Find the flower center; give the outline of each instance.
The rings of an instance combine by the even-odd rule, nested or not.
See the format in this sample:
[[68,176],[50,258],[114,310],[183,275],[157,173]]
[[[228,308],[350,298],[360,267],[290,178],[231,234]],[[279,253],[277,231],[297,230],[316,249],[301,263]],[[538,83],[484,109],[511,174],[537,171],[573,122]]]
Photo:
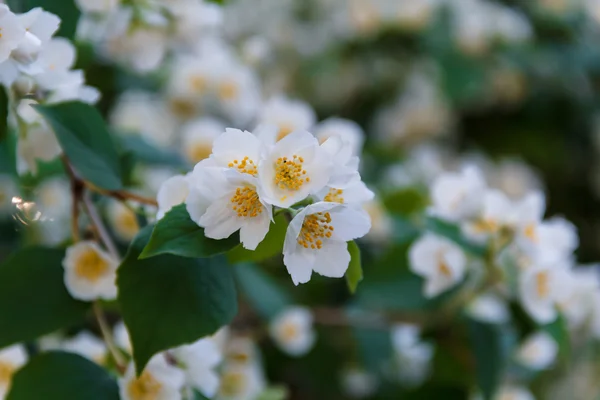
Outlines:
[[533,223],[531,223],[526,226],[524,231],[524,235],[533,242],[537,242],[538,238],[537,239],[536,225]]
[[127,235],[135,235],[139,230],[139,225],[135,213],[131,210],[125,207],[122,211],[120,216],[118,220],[120,225],[121,231]]
[[331,237],[334,230],[334,226],[330,225],[331,221],[331,217],[329,212],[324,213],[320,212],[306,216],[303,222],[300,234],[297,239],[297,243],[306,248],[317,249],[321,249],[323,244],[322,239]]
[[12,377],[16,369],[12,364],[5,362],[0,362],[0,386],[5,386],[10,383]]
[[94,249],[88,249],[78,259],[75,267],[75,271],[78,276],[92,282],[96,281],[106,274],[109,268],[108,264]]
[[196,110],[195,105],[190,100],[183,98],[172,98],[169,102],[170,110],[176,115],[183,118],[190,118],[195,115]]
[[209,157],[212,152],[212,144],[202,143],[197,143],[188,148],[187,153],[188,159],[194,163],[196,163]]
[[232,204],[232,209],[237,212],[238,217],[250,217],[252,218],[257,216],[263,212],[263,206],[255,189],[250,187],[245,187],[241,188],[237,188],[235,194],[231,197],[230,201]]
[[190,85],[194,92],[199,93],[200,93],[204,92],[207,86],[207,84],[206,80],[203,76],[197,75],[193,75],[195,76],[191,76],[189,81]]
[[128,390],[130,397],[134,400],[158,400],[162,385],[153,375],[146,371],[138,378],[133,380],[129,383]]
[[329,202],[344,203],[344,197],[342,197],[343,191],[342,189],[335,189],[331,188],[328,193],[324,198],[324,201]]
[[283,325],[281,329],[281,333],[284,340],[289,341],[293,340],[299,335],[299,331],[297,327],[294,323],[288,322]]
[[[279,189],[284,190],[297,191],[303,186],[304,182],[309,182],[311,178],[305,176],[307,172],[303,168],[304,159],[294,154],[292,160],[290,160],[286,157],[279,157],[275,163],[275,174],[274,183]],[[286,197],[285,195],[282,199],[283,201]]]
[[223,375],[221,381],[220,393],[225,397],[230,396],[234,396],[242,393],[246,385],[246,378],[243,373],[237,372],[228,372]]
[[541,272],[536,275],[536,290],[538,297],[542,298],[546,298],[549,294],[550,290],[549,285],[550,284],[549,279],[549,275],[547,271],[543,271],[545,272]]
[[258,173],[257,166],[248,156],[245,156],[240,163],[237,159],[227,165],[231,168],[236,168],[239,172],[249,174],[255,177]]
[[492,233],[497,231],[498,229],[498,225],[496,221],[492,219],[483,219],[478,221],[474,224],[474,228],[476,232],[481,233]]
[[224,81],[226,82],[221,82],[218,87],[218,96],[223,100],[231,100],[235,98],[237,96],[238,92],[238,86],[235,82],[229,81]]
[[279,130],[277,136],[277,141],[281,140],[282,139],[288,135],[294,130],[294,126],[292,124],[286,123],[283,123],[279,124]]
[[450,277],[452,276],[452,272],[450,268],[446,262],[442,259],[440,258],[439,262],[438,263],[438,270],[440,273],[441,274],[446,277]]

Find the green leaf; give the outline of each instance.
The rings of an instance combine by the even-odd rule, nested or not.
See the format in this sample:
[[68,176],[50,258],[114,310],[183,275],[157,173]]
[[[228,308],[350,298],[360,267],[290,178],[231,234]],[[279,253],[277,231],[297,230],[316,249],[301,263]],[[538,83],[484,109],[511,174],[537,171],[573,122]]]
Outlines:
[[562,314],[559,314],[556,320],[548,324],[543,326],[542,329],[546,332],[555,340],[558,345],[559,351],[559,357],[563,360],[568,360],[571,352],[569,335],[568,326],[566,320]]
[[131,152],[136,159],[145,163],[152,164],[157,164],[170,165],[175,167],[188,168],[187,164],[177,152],[170,151],[166,149],[160,149],[149,143],[143,138],[139,136],[130,134],[128,135],[122,135],[119,139],[120,146],[124,151]]
[[100,114],[93,106],[80,102],[66,102],[53,105],[39,105],[35,107],[52,127],[63,150],[76,171],[86,180],[99,187],[108,190],[118,190],[122,188],[120,160],[104,121]]
[[254,251],[244,249],[241,244],[237,246],[227,253],[228,260],[232,263],[245,262],[245,261],[254,262],[259,262],[277,255],[281,255],[282,253],[285,236],[289,222],[285,215],[281,214],[274,217],[274,222],[271,223],[269,230],[263,241],[260,243]]
[[62,260],[64,256],[64,250],[33,247],[21,250],[9,257],[0,267],[0,348],[19,342],[32,340],[40,336],[77,323],[85,318],[89,304],[74,300],[69,294],[64,286]]
[[351,258],[350,263],[348,269],[346,273],[346,279],[348,287],[351,293],[355,293],[359,282],[363,280],[363,274],[361,262],[361,257],[360,250],[358,246],[353,240],[348,243],[348,250],[350,254]]
[[292,304],[293,302],[288,292],[283,290],[273,278],[268,275],[255,265],[251,264],[242,264],[233,269],[237,282],[253,308],[265,319],[271,319],[284,309]]
[[426,221],[427,229],[450,240],[459,246],[464,250],[478,257],[483,257],[486,255],[487,251],[486,247],[469,241],[463,234],[457,225],[447,222],[437,218],[429,217]]
[[391,213],[403,216],[407,216],[423,210],[427,206],[428,202],[427,196],[416,188],[404,188],[384,196],[383,200],[385,206]]
[[15,374],[7,400],[61,399],[110,400],[119,400],[119,389],[116,380],[103,368],[91,361],[77,354],[58,352],[47,352],[32,358],[29,363]]
[[204,230],[191,220],[184,203],[174,207],[160,220],[156,223],[150,239],[140,256],[142,259],[156,256],[162,254],[171,254],[183,257],[198,258],[208,257],[228,251],[239,244],[239,237],[237,233],[234,234],[227,239],[217,240],[206,238],[204,234]]
[[269,387],[259,394],[256,400],[285,400],[289,398],[289,393],[286,387],[282,386],[273,386]]
[[478,385],[485,399],[490,400],[492,399],[500,383],[503,376],[507,361],[507,352],[505,348],[503,337],[506,333],[502,331],[501,327],[495,324],[489,324],[480,322],[473,320],[468,320],[467,323],[471,347],[475,361],[475,374]]
[[117,275],[118,299],[125,323],[130,333],[137,371],[141,372],[150,358],[158,352],[187,343],[191,343],[202,337],[213,334],[221,327],[231,322],[237,312],[237,299],[234,282],[230,270],[222,257],[195,259],[164,255],[142,260],[138,259],[152,232],[152,226],[148,226],[140,231],[132,243]]

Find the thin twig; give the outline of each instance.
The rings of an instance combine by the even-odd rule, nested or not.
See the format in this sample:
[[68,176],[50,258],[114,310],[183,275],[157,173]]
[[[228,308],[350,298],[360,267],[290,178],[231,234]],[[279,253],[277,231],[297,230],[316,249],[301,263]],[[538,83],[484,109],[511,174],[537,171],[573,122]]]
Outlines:
[[152,198],[142,196],[128,191],[122,190],[106,190],[98,187],[87,181],[84,181],[85,186],[90,190],[105,196],[112,197],[122,201],[129,200],[135,201],[140,203],[155,206],[159,206],[156,200]]
[[72,205],[71,212],[72,216],[71,221],[71,226],[72,236],[73,242],[77,242],[80,240],[79,227],[79,204],[81,200],[82,194],[83,186],[71,167],[64,153],[61,157],[64,167],[69,177],[71,190],[71,195]]
[[93,302],[93,310],[101,332],[108,349],[112,356],[119,372],[124,373],[126,368],[126,361],[118,348],[115,343],[109,326],[106,320],[103,310],[98,302]]
[[84,191],[83,196],[83,203],[86,211],[92,223],[102,242],[110,254],[117,260],[122,260],[118,250],[106,228],[94,204],[88,191]]

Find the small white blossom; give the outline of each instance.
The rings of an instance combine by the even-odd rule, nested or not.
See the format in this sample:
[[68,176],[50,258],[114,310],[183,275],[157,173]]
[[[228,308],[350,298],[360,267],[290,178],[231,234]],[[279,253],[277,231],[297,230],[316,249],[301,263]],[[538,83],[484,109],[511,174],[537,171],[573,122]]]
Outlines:
[[558,316],[556,306],[558,301],[567,289],[562,283],[567,269],[560,265],[545,266],[533,266],[524,271],[520,276],[519,291],[521,301],[524,308],[537,323],[548,323],[554,320]]
[[119,4],[121,0],[76,0],[76,3],[79,9],[84,13],[107,13],[115,9]]
[[481,212],[472,220],[462,225],[463,230],[467,236],[475,240],[484,240],[490,235],[496,234],[503,228],[508,227],[512,227],[513,218],[513,205],[509,198],[503,193],[494,189],[484,191],[481,208]]
[[130,363],[125,373],[124,377],[119,380],[120,395],[122,400],[145,400],[149,399],[158,400],[181,400],[182,398],[180,391],[184,384],[185,378],[184,372],[180,369],[168,363],[163,353],[159,353],[151,358],[141,375],[136,378],[135,368],[133,362]]
[[63,341],[60,347],[62,350],[78,354],[91,360],[101,365],[104,364],[107,353],[107,348],[104,342],[95,336],[87,332],[81,332],[73,337]]
[[19,44],[24,37],[26,32],[24,27],[21,24],[17,16],[9,10],[8,6],[0,3],[0,27],[2,31],[2,35],[0,38],[0,63],[5,62],[10,57],[11,53]]
[[301,101],[290,99],[282,95],[271,97],[264,105],[259,118],[259,124],[273,125],[278,128],[275,140],[280,140],[295,131],[304,131],[309,129],[316,123],[316,117],[315,113],[309,105]]
[[379,384],[377,378],[374,374],[359,368],[353,367],[344,370],[342,373],[341,380],[343,390],[349,397],[356,398],[363,398],[371,396],[377,391]]
[[496,295],[491,293],[487,293],[477,297],[467,307],[467,312],[471,318],[487,323],[500,324],[505,323],[509,320],[510,316],[506,303],[503,299]]
[[240,364],[238,363],[225,364],[221,374],[221,381],[219,390],[214,399],[223,400],[239,400],[256,399],[263,391],[266,387],[266,382],[261,369],[257,363]]
[[123,321],[119,321],[113,328],[113,334],[115,341],[116,345],[127,352],[127,353],[132,354],[132,347],[129,333]]
[[457,221],[477,215],[481,207],[482,193],[485,189],[485,182],[479,170],[473,167],[468,167],[457,173],[451,172],[442,174],[433,182],[431,192],[431,199],[433,204],[431,210],[431,214],[450,221]]
[[412,245],[409,251],[410,268],[415,273],[421,276],[425,279],[424,295],[428,297],[434,297],[456,285],[461,281],[465,274],[467,261],[463,250],[448,240],[431,233],[427,233]]
[[530,336],[522,343],[517,352],[516,357],[517,361],[524,366],[536,370],[541,370],[549,368],[556,358],[558,351],[558,346],[555,340],[548,334],[544,332],[539,332]]
[[310,310],[302,307],[292,307],[284,310],[271,321],[269,325],[269,331],[271,337],[283,351],[293,356],[300,356],[306,354],[312,347],[316,339],[314,330],[312,326],[313,318]]
[[175,206],[184,203],[189,193],[189,185],[187,177],[183,175],[175,175],[164,182],[159,189],[157,197],[158,208],[157,219],[162,219],[165,214]]
[[421,341],[420,337],[420,331],[418,327],[410,324],[398,324],[392,327],[391,336],[391,340],[399,370],[399,377],[401,381],[407,385],[414,386],[418,385],[429,375],[430,365],[433,355],[433,348],[431,344]]
[[315,126],[313,131],[316,137],[322,143],[331,137],[336,136],[340,137],[345,142],[349,143],[354,156],[358,156],[362,153],[362,149],[365,139],[365,135],[361,127],[353,121],[340,118],[329,118]]
[[30,171],[33,175],[37,175],[38,169],[37,161],[43,161],[47,162],[56,158],[62,151],[54,133],[44,121],[40,123],[28,126],[25,136],[20,137],[17,143],[17,171],[21,176]]
[[116,270],[118,266],[118,260],[114,259],[99,247],[95,242],[87,241],[83,241],[75,244],[68,248],[62,264],[65,270],[64,277],[65,286],[69,292],[74,298],[86,301],[100,299],[111,300],[116,298],[117,290],[115,282],[116,276]]
[[136,214],[135,212],[120,201],[112,200],[108,205],[106,210],[109,223],[117,237],[123,241],[128,242],[133,239],[140,229]]
[[371,229],[365,237],[365,239],[375,243],[379,243],[388,241],[392,238],[393,232],[393,220],[385,208],[377,199],[370,200],[372,201],[367,202],[362,205],[363,209],[367,212],[370,218],[372,225]]
[[169,351],[184,367],[186,378],[186,383],[202,393],[206,397],[211,398],[215,395],[219,387],[220,381],[219,377],[216,371],[217,366],[221,363],[222,357],[221,353],[216,343],[210,338],[201,339],[189,345],[185,345]]
[[368,233],[371,226],[368,214],[362,210],[336,203],[324,202],[319,202],[303,208],[291,221],[286,233],[283,252],[285,265],[295,285],[309,281],[313,271],[327,277],[340,278],[344,276],[350,261],[350,255],[347,248],[347,242],[361,237]]
[[17,344],[0,350],[0,398],[4,399],[9,390],[14,374],[26,363],[28,358],[27,353],[23,345]]
[[195,164],[209,157],[213,150],[213,143],[225,130],[225,125],[220,121],[213,118],[203,117],[187,123],[182,129],[181,151],[190,162]]
[[506,385],[499,388],[494,400],[535,400],[535,398],[527,388],[519,386]]

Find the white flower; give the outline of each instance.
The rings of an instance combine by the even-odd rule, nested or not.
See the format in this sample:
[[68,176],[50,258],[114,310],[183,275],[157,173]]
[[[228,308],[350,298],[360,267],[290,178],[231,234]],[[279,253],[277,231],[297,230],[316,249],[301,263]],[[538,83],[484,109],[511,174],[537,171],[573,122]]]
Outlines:
[[328,182],[331,175],[331,164],[328,153],[321,147],[316,139],[310,133],[303,131],[297,131],[288,135],[271,147],[267,155],[261,160],[258,170],[258,176],[263,197],[267,203],[286,208],[304,199],[309,195],[322,189]]
[[107,353],[107,348],[104,342],[95,336],[87,332],[82,332],[71,338],[64,340],[60,347],[63,350],[81,355],[101,365],[104,364]]
[[401,27],[413,31],[418,31],[425,27],[429,22],[437,5],[441,2],[438,0],[406,0],[394,5],[397,9],[395,15],[396,19]]
[[255,117],[261,102],[259,80],[251,69],[239,63],[230,61],[225,63],[217,70],[212,82],[213,86],[212,90],[219,103],[231,120],[239,124],[246,124]]
[[34,79],[41,88],[47,90],[53,90],[58,88],[63,85],[76,84],[83,84],[83,76],[81,72],[69,71],[75,62],[76,54],[76,50],[72,43],[66,39],[62,38],[53,38],[43,47],[37,59],[35,65],[40,68],[41,72],[34,75]]
[[431,344],[424,342],[420,340],[420,329],[416,326],[408,324],[398,324],[392,327],[391,336],[391,340],[399,370],[399,379],[407,385],[414,386],[422,382],[428,375],[430,368],[430,363],[433,356],[433,348]]
[[560,283],[566,288],[558,299],[558,306],[572,328],[578,328],[588,321],[589,317],[593,314],[596,302],[596,293],[600,291],[600,283],[598,279],[597,265],[591,266],[583,266],[579,268],[571,270],[570,273],[564,274]]
[[30,171],[33,175],[37,175],[38,170],[37,165],[37,161],[50,161],[56,158],[62,151],[53,131],[43,122],[28,126],[26,135],[20,137],[17,143],[17,171],[21,176]]
[[537,229],[537,250],[535,256],[536,261],[540,263],[547,263],[558,262],[569,258],[579,245],[579,239],[576,228],[572,223],[563,218],[555,217],[541,223]]
[[525,196],[522,200],[515,204],[514,218],[516,229],[515,236],[515,240],[518,245],[525,250],[533,251],[537,245],[538,239],[538,228],[543,218],[545,211],[545,196],[540,192],[531,192]]
[[363,236],[368,233],[371,225],[369,218],[365,211],[336,203],[320,202],[308,206],[301,210],[292,220],[286,233],[283,252],[284,256],[284,263],[295,285],[309,281],[313,271],[325,276],[339,278],[344,276],[350,261],[350,255],[347,249],[347,242]]
[[503,227],[512,227],[514,206],[508,197],[503,193],[494,189],[487,189],[483,194],[483,196],[480,214],[473,220],[469,221],[461,226],[466,235],[475,240],[484,240],[490,235],[497,234]]
[[536,322],[543,324],[553,321],[557,316],[556,304],[559,299],[567,289],[563,285],[563,281],[566,268],[560,265],[555,265],[551,266],[533,266],[523,272],[520,277],[519,288],[520,298],[524,308]]
[[315,113],[309,105],[301,101],[290,99],[282,95],[271,97],[264,105],[259,118],[259,124],[275,125],[278,129],[275,140],[281,140],[289,134],[295,131],[304,131],[309,129],[316,123],[316,117]]
[[[240,240],[245,248],[254,250],[267,234],[272,218],[272,207],[266,204],[259,194],[258,187],[258,180],[250,174],[240,172],[232,168],[228,169],[206,166],[212,159],[208,159],[198,164],[189,176],[189,194],[186,201],[186,208],[192,220],[205,229],[205,235],[210,238],[217,239],[223,239],[228,237],[236,231],[240,230]],[[247,163],[244,158],[241,165]]]
[[168,363],[163,353],[159,353],[151,358],[141,375],[136,378],[135,369],[133,362],[128,366],[124,377],[119,380],[120,394],[122,400],[181,400],[182,398],[180,391],[184,384],[185,378],[184,372],[180,369]]
[[266,386],[265,378],[259,364],[255,363],[240,364],[238,363],[229,363],[224,366],[221,375],[221,381],[219,390],[214,399],[223,400],[243,400],[256,399]]
[[71,208],[72,203],[70,186],[68,180],[62,177],[53,177],[45,180],[37,186],[35,193],[35,202],[38,208],[41,212],[44,219],[57,219],[64,223],[66,219],[70,218]]
[[471,318],[487,323],[500,324],[507,322],[509,319],[509,312],[505,301],[497,295],[491,293],[487,293],[479,296],[467,306],[467,312]]
[[477,215],[481,207],[482,193],[485,189],[485,182],[479,170],[474,167],[468,167],[457,173],[452,172],[444,173],[436,178],[432,185],[431,192],[431,199],[433,204],[431,209],[431,213],[441,218],[451,221],[457,221]]
[[372,201],[367,202],[362,205],[363,209],[368,213],[372,223],[372,227],[368,234],[367,234],[364,239],[377,243],[388,241],[392,238],[393,230],[393,220],[384,207],[377,199],[370,200]]
[[321,143],[325,142],[329,137],[338,136],[345,142],[349,143],[354,156],[358,156],[362,153],[362,149],[365,139],[365,135],[361,127],[353,121],[340,118],[330,118],[316,125],[313,130],[314,134]]
[[212,153],[207,162],[203,162],[202,165],[228,168],[253,176],[258,176],[258,167],[261,156],[265,150],[265,146],[260,137],[266,134],[262,132],[269,132],[271,128],[265,127],[260,127],[255,130],[255,134],[237,129],[228,128],[214,140],[212,148]]
[[315,333],[312,326],[313,318],[310,310],[302,307],[291,307],[284,310],[271,321],[269,325],[269,331],[271,337],[283,351],[293,356],[300,356],[306,354],[312,347],[315,341]]
[[375,375],[365,370],[354,367],[353,368],[345,369],[342,373],[341,382],[342,380],[342,388],[347,395],[353,398],[364,398],[373,395],[377,390],[379,383]]
[[195,164],[207,158],[211,155],[213,148],[213,143],[225,130],[225,126],[221,121],[208,117],[203,117],[187,123],[182,129],[181,138],[181,151],[191,163]]
[[123,35],[112,34],[104,48],[108,55],[126,64],[136,71],[142,73],[147,73],[155,70],[160,67],[166,54],[168,42],[168,38],[166,30],[159,27],[139,27],[129,30]]
[[0,63],[5,62],[10,57],[11,53],[19,44],[24,37],[26,32],[24,27],[21,24],[17,16],[9,10],[8,6],[0,3],[0,28],[2,32],[2,36],[0,38]]
[[10,175],[6,174],[0,174],[0,217],[7,215],[14,211],[14,207],[12,198],[19,195],[19,191],[14,179]]
[[529,390],[524,387],[507,385],[499,388],[494,400],[536,400]]
[[158,207],[157,219],[161,219],[169,211],[175,206],[184,203],[189,193],[189,184],[186,176],[182,175],[175,175],[164,182],[159,189],[157,197]]
[[426,297],[434,297],[459,283],[465,274],[467,261],[464,252],[457,246],[448,240],[430,233],[426,233],[412,245],[409,251],[410,268],[415,273],[421,276],[425,279],[425,287],[424,292]]
[[107,211],[108,220],[117,237],[123,241],[127,242],[133,239],[140,229],[136,214],[134,211],[119,201],[113,200],[108,204]]
[[115,341],[116,345],[127,352],[127,353],[132,354],[132,347],[129,333],[123,321],[119,321],[113,328],[113,334]]
[[539,332],[530,336],[522,343],[517,352],[516,357],[520,364],[526,367],[536,370],[542,370],[550,367],[556,358],[558,351],[558,346],[555,340],[548,334],[544,332]]
[[58,29],[60,24],[60,20],[57,16],[42,9],[43,8],[36,7],[25,13],[18,16],[19,21],[26,31],[24,36],[17,47],[10,56],[21,65],[25,65],[33,63],[37,58],[41,50],[50,40],[52,36]]
[[115,281],[118,262],[100,248],[95,242],[87,241],[81,241],[67,248],[66,255],[62,263],[65,270],[64,279],[65,285],[70,294],[77,299],[88,301],[99,299],[111,300],[116,298],[117,292]]
[[13,375],[26,363],[28,358],[27,353],[23,345],[18,344],[0,350],[0,398],[4,399],[9,390]]
[[121,0],[76,0],[76,3],[79,9],[84,13],[107,13],[115,9],[119,4]]
[[211,398],[215,395],[219,387],[220,382],[219,377],[215,370],[222,360],[222,355],[216,343],[210,338],[201,339],[189,345],[185,345],[169,351],[184,367],[186,376],[186,383],[199,391],[206,397]]

